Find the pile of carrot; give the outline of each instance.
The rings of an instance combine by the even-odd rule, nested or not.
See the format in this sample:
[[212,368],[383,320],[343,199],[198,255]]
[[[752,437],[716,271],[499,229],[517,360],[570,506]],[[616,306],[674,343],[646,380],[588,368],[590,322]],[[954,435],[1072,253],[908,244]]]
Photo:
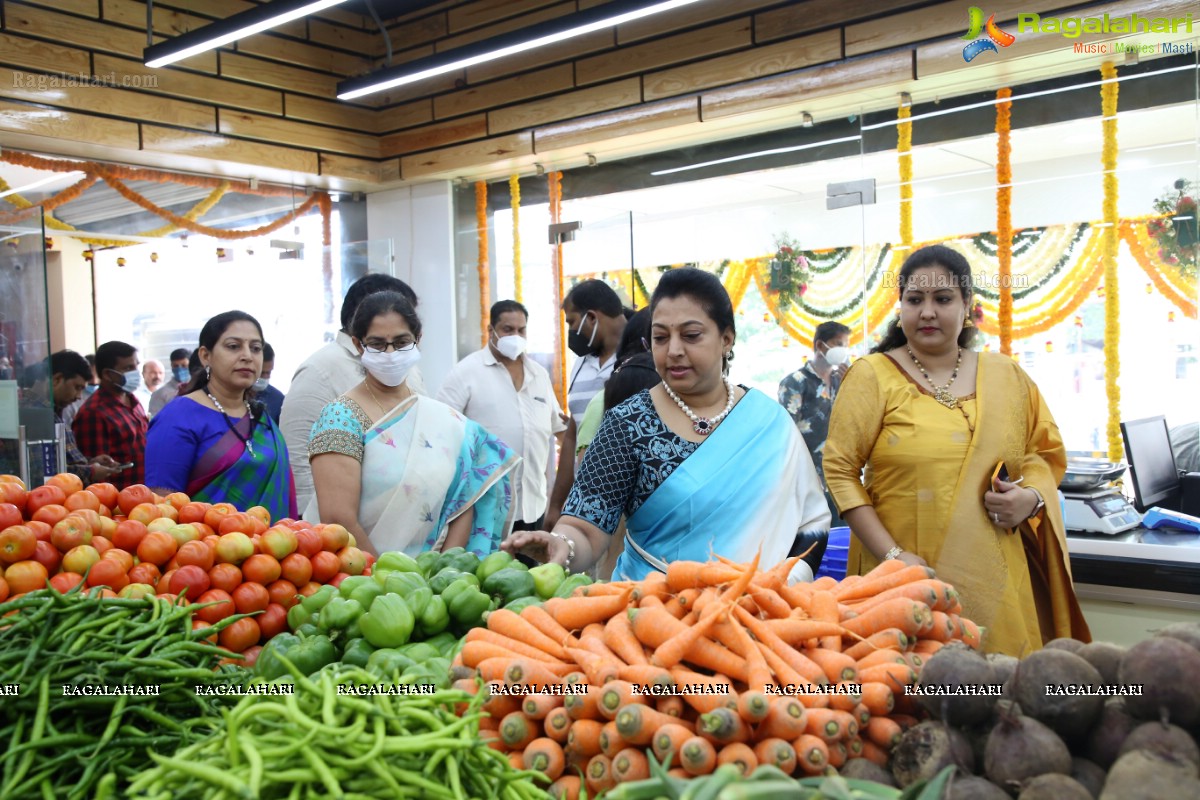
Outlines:
[[[677,562],[639,582],[616,582],[583,587],[572,596],[514,612],[501,609],[488,615],[487,626],[469,632],[458,665],[475,670],[489,696],[482,733],[518,767],[546,772],[555,797],[576,798],[584,787],[591,798],[621,782],[649,777],[648,751],[661,761],[669,757],[674,775],[706,775],[722,764],[735,763],[747,776],[760,764],[770,764],[796,775],[819,774],[859,757],[884,765],[904,728],[916,722],[917,703],[903,690],[916,682],[924,659],[952,640],[980,647],[981,629],[962,616],[956,591],[926,568],[886,560],[868,575],[787,585],[796,558],[759,572],[757,556],[751,564]],[[470,691],[481,682],[463,678],[457,685]]]

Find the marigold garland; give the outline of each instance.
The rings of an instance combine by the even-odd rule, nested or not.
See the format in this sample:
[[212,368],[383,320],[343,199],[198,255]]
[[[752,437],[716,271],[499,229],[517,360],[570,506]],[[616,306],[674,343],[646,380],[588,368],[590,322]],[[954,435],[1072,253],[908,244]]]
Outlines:
[[1012,251],[1013,247],[1012,212],[1011,118],[1011,89],[1003,88],[997,91],[997,98],[1001,100],[996,105],[997,160],[996,168],[997,188],[997,227],[996,231],[999,287],[999,327],[1000,351],[1005,355],[1012,355]]
[[475,202],[477,241],[477,273],[479,292],[479,307],[482,347],[487,347],[488,343],[489,306],[490,296],[487,200],[488,189],[486,181],[475,182]]
[[1100,68],[1104,82],[1101,87],[1103,144],[1102,155],[1103,183],[1103,218],[1106,226],[1103,232],[1102,262],[1104,269],[1105,301],[1105,376],[1108,405],[1107,437],[1109,460],[1119,461],[1125,456],[1120,426],[1120,391],[1118,380],[1120,371],[1119,348],[1119,302],[1117,256],[1118,231],[1117,200],[1118,195],[1117,158],[1117,112],[1118,92],[1117,71],[1112,62],[1104,62]]
[[520,203],[521,197],[520,193],[519,176],[514,173],[509,180],[511,202],[513,237],[514,299],[518,302],[522,302],[523,296],[523,278],[521,262],[521,246],[519,220]]
[[[567,389],[566,340],[565,319],[561,314],[557,314],[558,324],[555,330],[556,373],[554,377],[560,408],[567,409],[568,405]],[[562,216],[562,171],[555,171],[548,174],[549,202],[552,225],[560,223]],[[554,296],[555,308],[560,308],[565,294],[565,287],[563,257],[563,243],[559,241],[553,245],[554,272]]]
[[913,239],[913,220],[912,207],[913,191],[912,186],[913,174],[911,148],[912,150],[912,140],[911,105],[901,103],[896,116],[902,121],[897,124],[898,141],[897,146],[900,189],[900,239],[902,244],[911,247]]

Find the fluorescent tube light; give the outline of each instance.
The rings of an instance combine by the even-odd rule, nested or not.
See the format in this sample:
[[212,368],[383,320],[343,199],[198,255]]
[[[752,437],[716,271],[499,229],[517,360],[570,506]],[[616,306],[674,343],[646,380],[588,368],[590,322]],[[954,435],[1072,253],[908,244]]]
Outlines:
[[827,145],[861,140],[861,135],[853,135],[814,143],[766,150],[708,161],[685,166],[655,171],[650,173],[653,176],[660,176],[755,158],[788,153],[820,147]]
[[42,187],[54,183],[68,179],[75,179],[83,177],[86,174],[82,172],[68,172],[66,173],[57,173],[21,186],[9,189],[0,193],[0,198]]
[[349,79],[339,84],[337,98],[348,100],[505,57],[692,4],[701,0],[661,0],[655,3],[644,0],[616,0],[610,3],[456,49],[368,75]]
[[151,68],[158,68],[225,45],[246,37],[340,4],[347,0],[276,0],[213,23],[144,49],[144,65]]

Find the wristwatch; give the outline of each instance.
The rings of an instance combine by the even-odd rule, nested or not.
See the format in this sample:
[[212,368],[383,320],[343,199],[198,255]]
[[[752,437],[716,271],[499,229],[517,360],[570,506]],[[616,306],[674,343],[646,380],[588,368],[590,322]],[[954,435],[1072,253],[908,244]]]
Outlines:
[[1031,519],[1041,513],[1045,507],[1045,500],[1037,489],[1029,487],[1031,491],[1033,491],[1038,501],[1033,511],[1029,515],[1026,519]]

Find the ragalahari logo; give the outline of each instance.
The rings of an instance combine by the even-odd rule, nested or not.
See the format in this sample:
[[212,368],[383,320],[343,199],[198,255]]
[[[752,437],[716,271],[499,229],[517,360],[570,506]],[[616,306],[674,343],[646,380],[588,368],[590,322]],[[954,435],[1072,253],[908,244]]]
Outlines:
[[[1015,40],[1015,36],[1004,31],[997,27],[994,14],[990,15],[985,23],[982,9],[973,6],[969,8],[969,30],[961,39],[972,40],[964,47],[963,56],[965,61],[970,62],[984,51],[998,52],[998,47],[1009,47]],[[985,38],[980,38],[982,34],[986,34]]]

